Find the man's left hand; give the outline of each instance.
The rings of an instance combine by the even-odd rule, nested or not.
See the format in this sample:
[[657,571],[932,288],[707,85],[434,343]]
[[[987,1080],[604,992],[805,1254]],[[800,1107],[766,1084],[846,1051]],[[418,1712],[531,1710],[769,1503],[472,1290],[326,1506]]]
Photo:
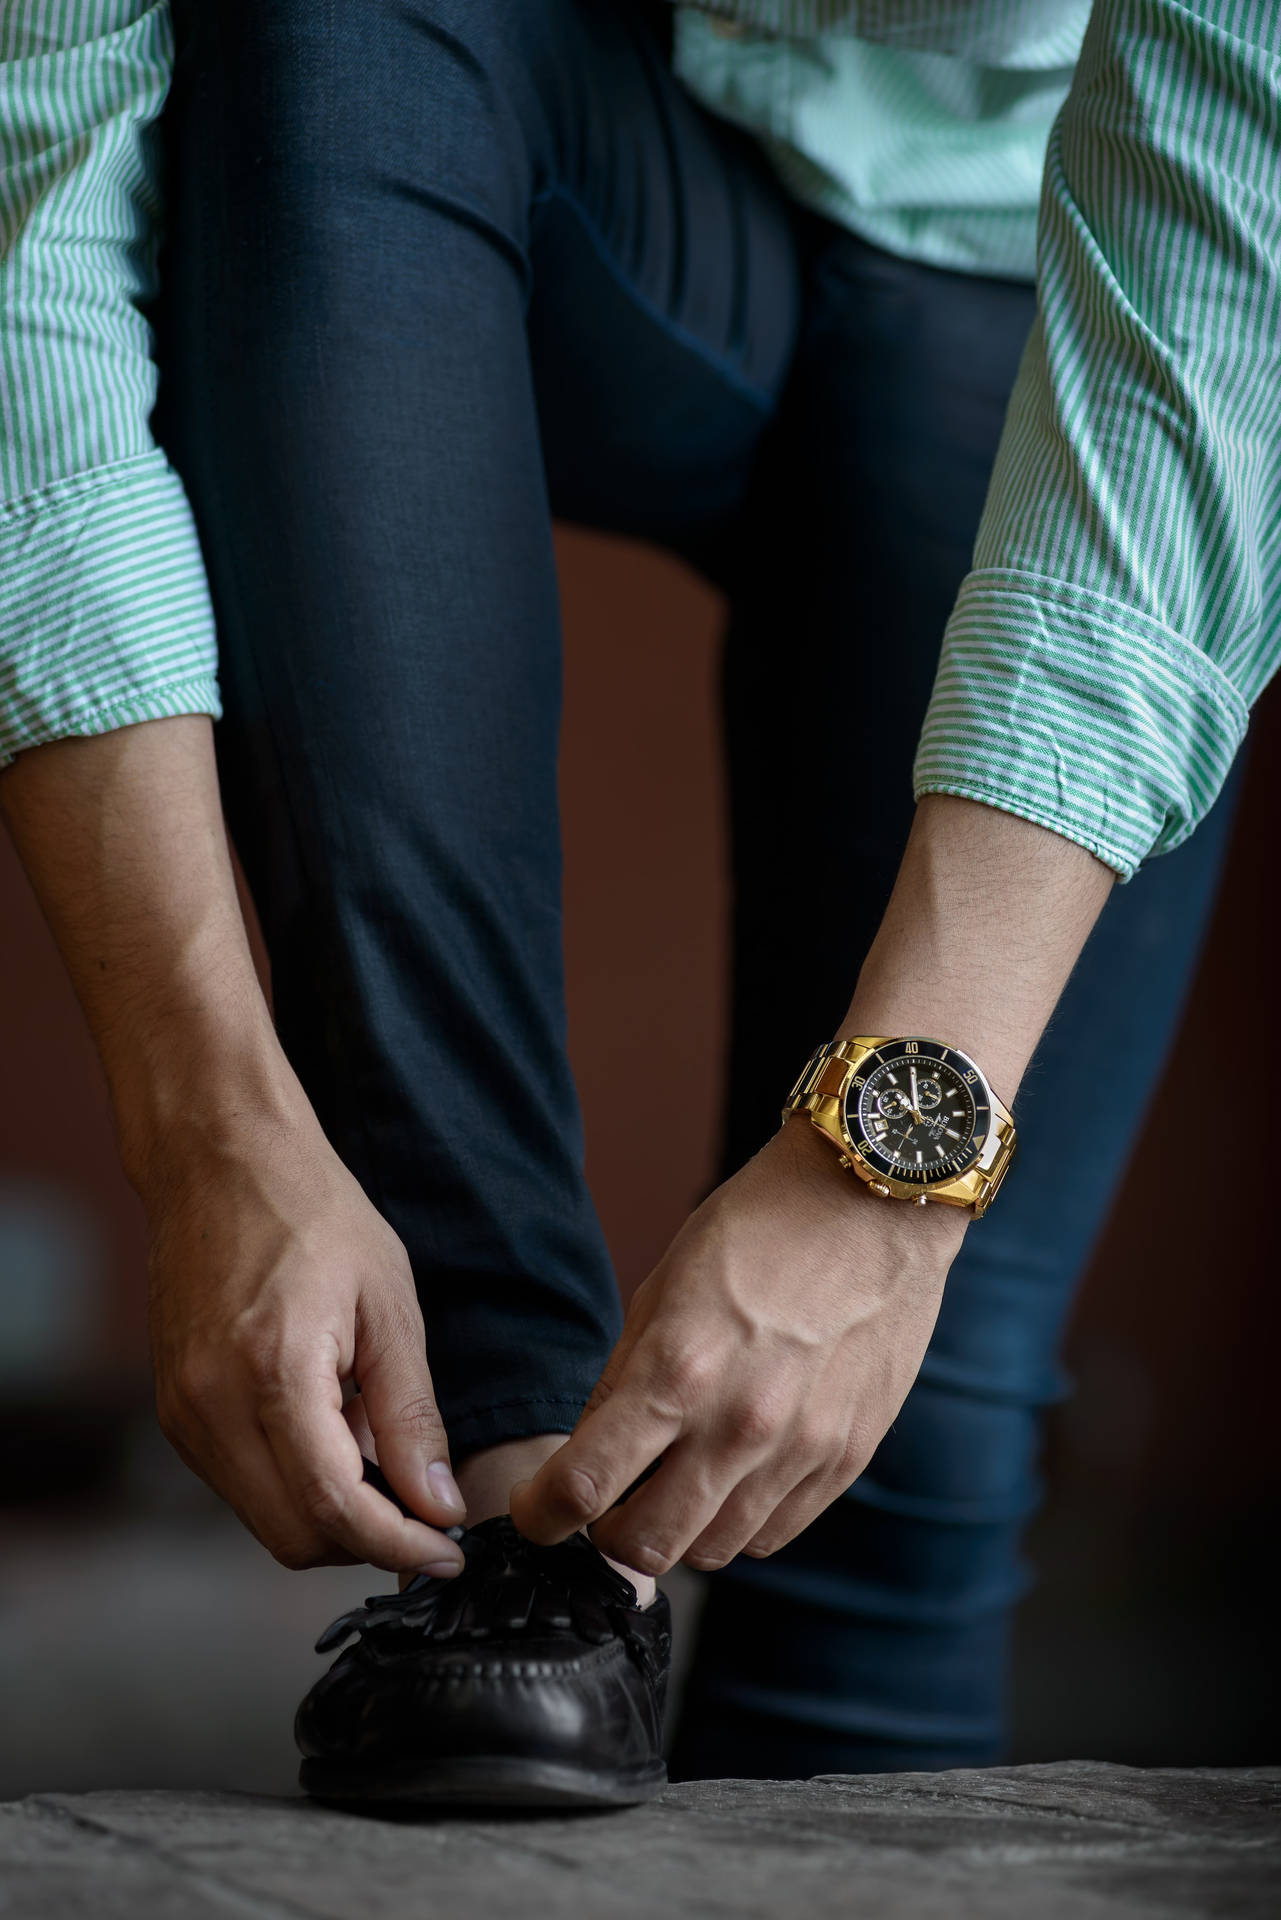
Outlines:
[[[956,1209],[882,1201],[839,1165],[830,1146],[800,1119],[789,1122],[748,1164],[697,1208],[632,1301],[622,1335],[571,1439],[512,1498],[512,1517],[529,1538],[552,1544],[586,1525],[601,1552],[643,1573],[660,1574],[681,1559],[701,1571],[719,1568],[740,1552],[765,1557],[800,1532],[862,1473],[915,1378],[937,1317],[945,1277],[963,1238],[967,1217]],[[620,1506],[627,1489],[658,1460],[658,1469]]]

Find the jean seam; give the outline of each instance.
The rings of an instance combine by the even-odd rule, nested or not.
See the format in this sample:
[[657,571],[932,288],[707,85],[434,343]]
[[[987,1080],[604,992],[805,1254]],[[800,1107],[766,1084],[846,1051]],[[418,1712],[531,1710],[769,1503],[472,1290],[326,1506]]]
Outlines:
[[568,1437],[588,1397],[586,1392],[578,1395],[533,1395],[477,1406],[456,1412],[446,1405],[440,1408],[455,1458],[459,1450],[469,1451],[491,1445],[503,1444],[506,1440],[529,1437],[530,1429],[515,1435],[502,1431],[509,1423],[505,1416],[537,1409],[541,1411],[545,1419],[553,1421],[566,1420],[565,1426],[541,1427],[540,1431],[561,1431]]
[[651,299],[634,285],[615,260],[591,213],[570,190],[555,184],[536,195],[530,205],[531,218],[538,208],[556,200],[562,201],[577,218],[596,255],[615,282],[639,308],[673,340],[702,361],[729,387],[763,413],[771,414],[775,405],[773,397],[753,384],[731,367],[702,340],[668,315]]
[[493,1403],[486,1403],[483,1407],[475,1408],[457,1415],[458,1420],[475,1419],[510,1410],[535,1406],[571,1406],[581,1408],[584,1403],[580,1396],[570,1395],[535,1394]]

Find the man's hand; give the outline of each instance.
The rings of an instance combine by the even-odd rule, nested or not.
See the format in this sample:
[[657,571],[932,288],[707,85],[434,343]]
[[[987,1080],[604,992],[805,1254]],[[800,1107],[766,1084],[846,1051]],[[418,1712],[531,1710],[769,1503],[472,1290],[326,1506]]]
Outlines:
[[[124,1167],[144,1200],[152,1227],[152,1321],[161,1421],[180,1452],[286,1565],[358,1558],[392,1569],[458,1569],[462,1556],[439,1530],[463,1518],[450,1496],[447,1451],[425,1359],[423,1329],[403,1248],[331,1149],[279,1046],[252,964],[222,821],[209,721],[194,717],[159,720],[31,749],[0,775],[0,805],[69,969],[108,1074]],[[390,1502],[362,1484],[359,1434],[397,1492],[428,1525],[401,1517]]]
[[[698,1569],[719,1568],[737,1553],[771,1554],[806,1526],[861,1473],[912,1385],[936,1319],[946,1273],[963,1237],[966,1216],[947,1208],[919,1210],[881,1201],[838,1166],[836,1155],[807,1123],[793,1119],[753,1160],[698,1208],[632,1301],[623,1335],[572,1438],[513,1499],[513,1517],[530,1538],[550,1543],[591,1522],[591,1539],[605,1554],[640,1571],[661,1574],[682,1558]],[[660,1469],[619,1508],[627,1488],[660,1456]]]
[[[190,1467],[222,1495],[270,1552],[288,1567],[363,1560],[394,1571],[457,1572],[461,1551],[438,1530],[460,1522],[465,1514],[447,1465],[448,1447],[431,1388],[421,1317],[404,1248],[315,1128],[293,1131],[268,1128],[187,1158],[152,1201],[151,1322],[158,1405],[163,1431]],[[436,1528],[406,1518],[362,1480],[361,1449],[372,1452],[401,1497]]]
[[[551,1543],[586,1523],[601,1550],[640,1571],[661,1572],[682,1557],[700,1569],[719,1566],[740,1550],[762,1556],[787,1542],[858,1476],[894,1418],[919,1368],[967,1217],[952,1208],[880,1201],[840,1168],[829,1145],[797,1118],[695,1212],[633,1300],[623,1335],[572,1438],[512,1500],[513,1518],[532,1539]],[[1008,1103],[1114,879],[1111,873],[1081,847],[1021,819],[948,795],[923,799],[894,892],[838,1038],[862,1033],[936,1036],[974,1056]],[[627,1488],[660,1457],[659,1470],[615,1511]]]

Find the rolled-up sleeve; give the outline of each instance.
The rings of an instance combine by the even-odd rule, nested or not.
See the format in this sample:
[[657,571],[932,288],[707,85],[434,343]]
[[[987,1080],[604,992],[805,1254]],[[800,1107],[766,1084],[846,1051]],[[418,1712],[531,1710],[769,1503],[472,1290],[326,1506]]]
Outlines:
[[26,747],[168,715],[219,712],[214,628],[200,552],[184,491],[149,431],[157,377],[144,303],[155,293],[160,200],[156,123],[172,72],[172,29],[167,5],[135,0],[10,0],[0,13],[0,766]]
[[1273,0],[1098,0],[1072,91],[1050,142],[1039,225],[1039,314],[1015,389],[970,572],[951,618],[916,762],[915,791],[960,794],[1019,814],[1080,842],[1127,879],[1146,856],[1178,846],[1212,806],[1246,730],[1249,708],[1281,660],[1281,11]]

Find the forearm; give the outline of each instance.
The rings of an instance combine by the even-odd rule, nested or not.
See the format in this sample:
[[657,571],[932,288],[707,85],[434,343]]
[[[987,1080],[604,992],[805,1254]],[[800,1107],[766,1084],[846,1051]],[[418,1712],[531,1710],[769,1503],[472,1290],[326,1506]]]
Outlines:
[[1030,1057],[1114,883],[1114,873],[1073,841],[994,808],[948,796],[928,795],[921,800],[890,905],[863,967],[840,1037],[861,1033],[926,1035],[946,1040],[974,1056],[1003,1100],[1012,1101]]
[[[187,1461],[223,1495],[270,1550],[291,1567],[355,1558],[390,1567],[457,1569],[462,1557],[439,1530],[461,1518],[461,1501],[427,1478],[429,1464],[449,1458],[425,1359],[422,1324],[405,1249],[331,1150],[278,1044],[249,951],[221,814],[209,721],[194,718],[157,721],[30,750],[0,777],[0,805],[57,939],[102,1055],[114,1101],[124,1164],[151,1213],[151,1328],[161,1426]],[[361,1480],[360,1448],[342,1412],[344,1394],[358,1384],[364,1430],[402,1499],[436,1525],[406,1518]]]
[[98,1046],[110,1085],[126,1170],[142,1186],[187,1144],[255,1113],[297,1116],[306,1105],[279,1048],[253,965],[235,887],[222,816],[208,719],[190,717],[153,721],[91,738],[70,738],[27,751],[0,775],[0,807],[67,966]]
[[[887,1205],[839,1169],[830,1145],[809,1125],[788,1125],[697,1209],[631,1302],[622,1338],[573,1437],[512,1500],[517,1523],[535,1539],[554,1540],[587,1523],[598,1546],[627,1565],[658,1573],[683,1556],[702,1570],[721,1566],[737,1552],[766,1555],[796,1535],[864,1470],[916,1377],[968,1217],[958,1208]],[[1003,1098],[1010,1099],[1114,880],[1111,871],[1070,841],[989,807],[932,795],[920,805],[889,909],[863,968],[841,1036],[863,1033],[939,1037],[975,1056]],[[631,1496],[625,1491],[656,1461],[659,1469]]]

